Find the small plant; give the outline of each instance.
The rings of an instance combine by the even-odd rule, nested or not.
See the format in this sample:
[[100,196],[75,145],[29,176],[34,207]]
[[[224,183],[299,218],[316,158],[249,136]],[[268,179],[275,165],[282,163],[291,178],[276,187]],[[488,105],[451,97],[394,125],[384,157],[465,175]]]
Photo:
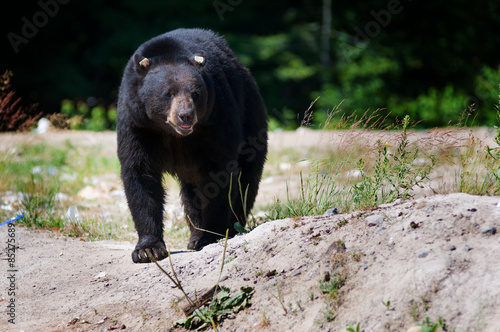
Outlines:
[[356,208],[365,208],[391,202],[398,198],[410,198],[414,187],[417,186],[422,187],[422,182],[427,179],[434,165],[432,157],[430,164],[415,168],[413,165],[418,156],[419,151],[418,147],[411,150],[407,132],[410,122],[410,117],[405,115],[400,140],[395,153],[388,152],[388,143],[382,144],[379,140],[377,143],[377,156],[372,176],[367,175],[367,171],[364,160],[361,158],[358,162],[358,168],[361,172],[361,182],[352,187],[354,200]]
[[21,207],[23,211],[24,217],[21,221],[24,224],[29,227],[55,229],[53,228],[61,229],[64,227],[65,223],[63,219],[55,216],[54,212],[55,200],[55,195],[58,191],[57,187],[46,187],[41,179],[35,179],[35,175],[32,175],[30,181],[26,184],[22,191],[24,192],[21,202]]
[[277,295],[276,297],[273,293],[272,295],[277,299],[284,311],[284,315],[286,315],[288,312],[285,305],[283,295],[280,287],[279,282],[276,283],[277,291]]
[[[487,154],[487,158],[489,159],[489,163],[487,167],[490,174],[495,180],[495,185],[494,192],[496,193],[500,192],[500,95],[499,93],[498,100],[498,104],[495,105],[496,113],[496,118],[499,126],[496,126],[497,132],[494,140],[497,146],[492,148],[487,146],[486,150]],[[500,89],[500,83],[499,85],[499,91]]]
[[386,310],[390,310],[391,308],[391,301],[385,301],[387,302],[382,301],[382,304],[388,309]]
[[[443,318],[439,318],[437,323],[433,323],[431,322],[429,317],[426,317],[424,321],[420,324],[418,324],[421,328],[421,332],[429,332],[446,331],[450,331],[445,323]],[[454,331],[456,330],[451,330]]]
[[262,319],[260,325],[260,326],[265,327],[270,325],[270,322],[264,310],[262,310]]
[[301,171],[299,174],[299,190],[298,197],[292,198],[288,185],[286,190],[287,196],[287,200],[283,203],[278,200],[270,207],[269,220],[289,218],[287,217],[297,217],[323,214],[325,210],[335,204],[339,199],[339,191],[335,179],[326,172],[321,171],[319,165],[316,165],[316,169],[305,178]]
[[254,290],[252,287],[241,287],[239,292],[235,295],[231,297],[231,291],[225,287],[221,287],[221,289],[213,299],[209,305],[194,311],[194,313],[186,319],[177,321],[174,326],[180,326],[189,329],[195,329],[199,330],[211,326],[215,326],[230,314],[237,313],[241,310],[250,305],[250,301]]
[[345,278],[339,274],[335,274],[337,275],[329,281],[325,282],[320,282],[320,286],[319,287],[320,291],[324,294],[328,294],[330,298],[331,299],[335,299],[338,293],[338,290],[343,286],[345,282]]
[[349,323],[347,328],[346,329],[347,332],[358,332],[362,331],[360,329],[360,323],[357,324],[355,328],[351,323]]

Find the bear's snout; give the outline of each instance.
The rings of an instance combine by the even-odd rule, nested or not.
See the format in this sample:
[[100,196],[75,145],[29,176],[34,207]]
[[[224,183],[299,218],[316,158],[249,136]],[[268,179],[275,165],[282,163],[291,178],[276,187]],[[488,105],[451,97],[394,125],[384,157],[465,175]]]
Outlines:
[[195,115],[195,110],[191,108],[192,109],[180,109],[177,116],[178,120],[179,126],[190,126],[194,125]]

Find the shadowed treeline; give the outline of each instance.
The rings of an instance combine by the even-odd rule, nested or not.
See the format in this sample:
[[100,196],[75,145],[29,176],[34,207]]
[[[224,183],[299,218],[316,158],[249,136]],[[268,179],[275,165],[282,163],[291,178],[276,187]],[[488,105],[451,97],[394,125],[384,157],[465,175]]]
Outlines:
[[[156,35],[180,27],[200,27],[212,29],[224,35],[235,52],[252,71],[258,82],[271,118],[271,128],[281,127],[292,128],[297,126],[311,101],[320,96],[313,108],[313,125],[324,123],[329,111],[343,100],[340,113],[382,108],[391,114],[388,120],[408,114],[423,126],[440,126],[458,122],[464,110],[470,111],[469,118],[463,119],[476,124],[494,124],[494,105],[497,97],[500,78],[498,50],[500,38],[496,37],[500,24],[500,3],[492,1],[434,1],[384,0],[357,2],[341,0],[305,1],[219,0],[189,2],[169,1],[109,1],[41,0],[37,1],[13,1],[5,3],[0,15],[2,41],[0,57],[0,71],[13,70],[12,88],[22,100],[23,105],[38,104],[37,112],[50,113],[66,112],[69,116],[91,117],[94,106],[111,113],[125,63],[139,44]],[[105,122],[89,129],[113,128],[112,113]]]

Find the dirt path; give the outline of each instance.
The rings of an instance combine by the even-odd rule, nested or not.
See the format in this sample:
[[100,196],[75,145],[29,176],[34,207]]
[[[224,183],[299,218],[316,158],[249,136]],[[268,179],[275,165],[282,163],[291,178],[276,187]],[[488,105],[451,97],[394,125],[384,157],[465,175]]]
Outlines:
[[[500,197],[483,197],[459,194],[424,197],[381,207],[377,210],[325,217],[321,216],[273,221],[263,224],[250,233],[230,240],[227,249],[222,283],[236,293],[242,285],[255,288],[251,306],[220,325],[220,331],[345,331],[348,324],[358,324],[363,331],[406,331],[428,317],[434,324],[442,317],[452,331],[500,332],[500,259],[500,237],[496,231],[500,226]],[[0,229],[1,248],[0,253],[0,303],[1,307],[0,331],[102,331],[118,329],[129,331],[168,331],[175,321],[185,317],[177,303],[182,294],[154,264],[133,265],[130,255],[135,243],[105,241],[89,242],[59,236],[55,233],[30,231],[25,228],[2,225]],[[397,133],[337,132],[319,132],[300,130],[293,133],[270,133],[270,158],[286,149],[303,152],[308,149],[328,150],[353,141],[373,142],[379,139],[389,142],[395,139]],[[223,249],[222,244],[214,244],[199,252],[172,254],[173,265],[186,291],[191,292],[212,286],[219,278]],[[34,143],[41,140],[63,145],[66,139],[88,146],[101,145],[105,153],[114,154],[116,149],[116,133],[50,132],[50,135],[1,134],[0,151],[22,142]],[[262,183],[257,204],[269,203],[276,195],[285,195],[287,176],[274,176],[271,170]],[[411,134],[411,139],[437,146],[449,140],[467,141],[467,132],[437,131]],[[346,279],[337,295],[321,294],[320,281]],[[14,238],[16,246],[14,266],[10,267],[8,241]],[[491,145],[492,131],[479,129],[474,134]],[[122,196],[114,204],[125,214],[126,207]],[[168,260],[161,263],[169,271]],[[423,191],[420,196],[430,195]]]
[[[385,206],[370,212],[269,222],[249,233],[229,240],[222,283],[235,291],[242,286],[253,286],[255,290],[251,307],[222,324],[221,331],[344,331],[348,323],[360,323],[364,331],[405,331],[414,325],[415,316],[420,321],[429,316],[434,323],[441,317],[456,331],[500,331],[500,262],[498,258],[500,243],[498,234],[492,234],[493,227],[500,228],[500,198],[453,194],[445,196],[437,196]],[[1,290],[3,313],[0,323],[0,330],[25,331],[102,331],[115,327],[131,331],[166,331],[183,315],[174,302],[182,293],[152,264],[142,265],[132,264],[130,254],[133,247],[132,243],[92,242],[56,237],[44,232],[29,231],[21,227],[15,227],[15,239],[20,248],[16,251],[15,272],[16,295],[7,296],[7,263],[5,251],[0,257],[3,274]],[[188,292],[211,286],[218,279],[223,249],[222,244],[213,244],[199,252],[174,254],[172,258],[175,269]],[[333,279],[338,272],[347,279],[334,300],[327,300],[327,296],[320,294],[319,281],[324,279],[327,270]],[[15,298],[15,325],[8,324],[5,309],[11,298]],[[2,225],[0,232],[1,241],[6,244],[8,227]],[[380,220],[365,221],[368,215],[378,215]],[[382,302],[391,303],[387,308]],[[165,260],[162,265],[169,268]]]

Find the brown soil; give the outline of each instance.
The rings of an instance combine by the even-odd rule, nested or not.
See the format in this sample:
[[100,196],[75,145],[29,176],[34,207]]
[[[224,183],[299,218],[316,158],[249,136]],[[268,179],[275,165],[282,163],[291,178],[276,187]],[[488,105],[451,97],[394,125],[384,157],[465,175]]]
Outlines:
[[[435,195],[426,197],[423,192],[420,198],[386,205],[372,211],[364,211],[341,215],[279,220],[265,223],[251,232],[228,241],[221,284],[236,292],[243,286],[252,286],[255,290],[250,307],[224,321],[218,328],[222,331],[345,331],[348,324],[358,324],[363,331],[406,331],[428,317],[436,324],[441,316],[452,331],[500,331],[500,259],[500,238],[494,229],[500,227],[500,197],[483,197],[464,194]],[[9,279],[7,254],[8,226],[0,226],[0,238],[4,248],[0,255],[0,265],[3,276],[0,280],[1,331],[103,331],[121,328],[127,331],[168,331],[175,321],[184,318],[177,302],[183,295],[154,264],[133,264],[130,256],[135,243],[104,241],[89,242],[16,226],[15,297],[8,295]],[[213,244],[198,252],[174,252],[172,256],[173,267],[187,292],[208,288],[218,281],[224,244]],[[282,147],[300,148],[317,144],[325,135],[312,132],[302,133],[272,133],[271,149]],[[55,143],[62,142],[68,137],[92,144],[91,139],[101,143],[108,139],[113,152],[114,133],[55,133],[49,138]],[[259,200],[265,202],[284,192],[284,182],[276,178],[263,185]],[[334,297],[320,292],[320,281],[344,277],[345,283]],[[15,325],[8,323],[7,306],[11,298],[15,298]],[[26,136],[11,135],[2,135],[3,149]],[[171,272],[168,259],[160,264]],[[325,142],[335,144],[335,139],[328,137]],[[365,219],[376,214],[379,220]]]

